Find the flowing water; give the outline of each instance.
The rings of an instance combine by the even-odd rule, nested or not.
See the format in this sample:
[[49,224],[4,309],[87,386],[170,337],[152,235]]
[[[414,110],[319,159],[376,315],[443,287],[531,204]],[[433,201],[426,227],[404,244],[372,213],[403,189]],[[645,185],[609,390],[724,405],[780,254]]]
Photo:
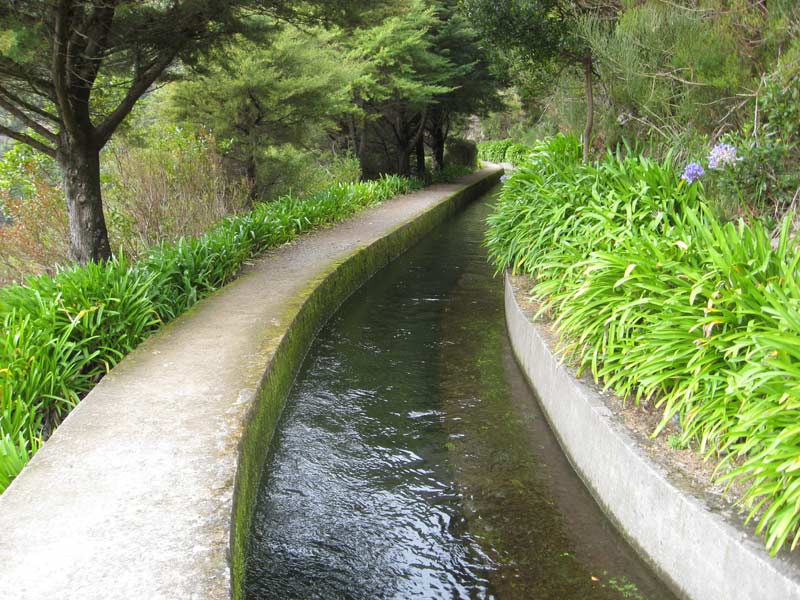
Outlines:
[[246,591],[249,599],[357,599],[488,598],[538,600],[673,599],[671,595],[613,529],[566,461],[514,360],[505,331],[502,280],[494,276],[481,243],[490,199],[474,203],[376,276],[339,309],[314,342],[291,393],[277,432],[260,491],[247,562]]

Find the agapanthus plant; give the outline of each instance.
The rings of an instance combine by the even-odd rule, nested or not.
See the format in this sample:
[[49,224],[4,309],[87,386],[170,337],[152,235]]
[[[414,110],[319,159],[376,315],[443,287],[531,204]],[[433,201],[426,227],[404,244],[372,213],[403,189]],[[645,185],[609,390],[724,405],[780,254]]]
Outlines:
[[705,171],[701,164],[697,162],[692,162],[687,165],[681,177],[681,179],[685,181],[690,184],[699,179],[705,174]]
[[708,157],[708,167],[711,169],[718,169],[736,165],[740,161],[744,159],[737,156],[737,150],[733,145],[725,143],[719,143],[713,147]]

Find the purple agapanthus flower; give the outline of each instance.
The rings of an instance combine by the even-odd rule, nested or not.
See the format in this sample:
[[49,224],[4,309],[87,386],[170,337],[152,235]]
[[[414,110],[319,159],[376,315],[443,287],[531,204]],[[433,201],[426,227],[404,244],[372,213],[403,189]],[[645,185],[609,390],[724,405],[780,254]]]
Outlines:
[[692,162],[687,165],[681,177],[685,181],[690,184],[702,177],[705,173],[705,171],[701,164],[697,162]]
[[510,176],[506,174],[505,174],[500,177],[500,182],[504,182],[510,178]]
[[708,158],[708,165],[710,169],[724,168],[730,166],[734,166],[743,159],[737,156],[737,150],[733,145],[725,143],[721,143],[714,146],[711,151]]

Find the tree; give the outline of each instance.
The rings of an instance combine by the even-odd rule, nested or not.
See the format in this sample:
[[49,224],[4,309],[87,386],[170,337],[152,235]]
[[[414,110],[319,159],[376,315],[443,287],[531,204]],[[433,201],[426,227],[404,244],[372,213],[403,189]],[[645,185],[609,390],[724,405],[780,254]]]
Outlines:
[[507,60],[520,63],[543,74],[552,74],[565,66],[580,65],[583,71],[584,77],[587,111],[583,140],[583,159],[588,162],[590,149],[594,110],[593,85],[594,65],[591,47],[579,34],[579,17],[591,14],[613,17],[619,9],[618,0],[460,0],[467,18],[489,40],[505,53]]
[[336,127],[336,118],[350,110],[349,84],[356,75],[356,69],[341,57],[330,44],[330,33],[317,29],[303,31],[287,26],[268,44],[260,44],[241,38],[223,48],[220,57],[208,67],[203,76],[178,84],[172,99],[178,118],[210,129],[216,138],[224,143],[223,155],[241,165],[251,186],[253,200],[259,196],[265,149],[270,146],[287,144],[302,146]]
[[453,90],[438,97],[428,112],[426,127],[428,142],[431,148],[434,168],[441,170],[444,166],[444,153],[445,143],[456,119],[460,116],[481,115],[500,108],[502,104],[498,92],[499,81],[492,68],[489,52],[476,31],[457,8],[457,0],[439,0],[438,11],[439,24],[434,28],[434,48],[437,53],[448,58],[455,66],[446,82]]
[[353,102],[358,111],[348,119],[348,129],[363,171],[368,176],[375,174],[374,156],[377,150],[382,151],[387,162],[394,163],[394,171],[402,175],[410,174],[410,155],[422,138],[429,110],[439,97],[453,90],[447,82],[458,68],[446,57],[436,53],[431,32],[438,21],[435,8],[426,7],[420,0],[411,0],[393,9],[396,13],[384,18],[376,25],[361,29],[341,43],[349,49],[348,56],[363,65],[361,74],[351,85]]
[[176,0],[169,2],[154,0],[29,0],[0,4],[0,115],[14,118],[14,125],[0,125],[0,134],[18,140],[55,159],[60,166],[69,217],[71,255],[79,263],[108,259],[111,253],[103,210],[100,180],[100,152],[140,98],[176,63],[194,64],[217,42],[251,27],[253,13],[286,20],[311,20],[325,16],[342,16],[352,8],[348,2],[332,4],[319,0],[299,3],[282,0]]

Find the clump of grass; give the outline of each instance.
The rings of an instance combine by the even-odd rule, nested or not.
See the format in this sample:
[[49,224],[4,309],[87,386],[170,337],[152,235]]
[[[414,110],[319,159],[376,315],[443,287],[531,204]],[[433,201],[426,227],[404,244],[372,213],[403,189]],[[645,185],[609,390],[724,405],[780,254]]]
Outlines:
[[536,282],[532,292],[546,311],[554,314],[561,336],[560,351],[620,396],[653,404],[664,413],[655,435],[677,414],[683,434],[676,444],[695,441],[700,449],[718,462],[717,475],[724,481],[741,480],[747,488],[743,500],[772,554],[789,541],[793,549],[800,539],[800,314],[799,253],[790,236],[791,217],[786,219],[777,244],[772,243],[770,232],[762,223],[722,223],[708,206],[701,185],[682,182],[668,158],[658,163],[633,153],[609,154],[596,165],[581,164],[578,140],[560,136],[536,146],[530,159],[506,183],[490,221],[487,243],[497,267],[530,274]]
[[0,493],[6,488],[57,425],[102,376],[153,331],[235,277],[245,260],[293,239],[303,232],[340,221],[367,207],[420,188],[421,182],[391,175],[376,181],[340,184],[301,200],[287,195],[273,202],[259,204],[248,214],[223,220],[205,235],[156,246],[140,261],[131,265],[123,256],[103,264],[65,269],[52,276],[44,275],[28,279],[26,283],[0,289]]

